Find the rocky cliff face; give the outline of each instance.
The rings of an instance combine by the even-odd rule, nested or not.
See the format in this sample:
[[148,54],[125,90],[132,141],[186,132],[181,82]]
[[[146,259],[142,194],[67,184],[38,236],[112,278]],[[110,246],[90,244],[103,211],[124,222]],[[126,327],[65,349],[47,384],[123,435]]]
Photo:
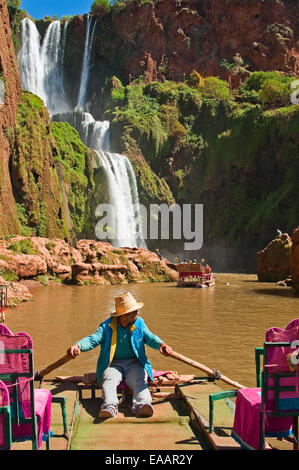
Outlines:
[[15,233],[20,233],[20,229],[13,194],[9,171],[9,162],[10,150],[9,137],[12,135],[18,107],[18,103],[21,92],[20,81],[14,48],[12,41],[11,33],[7,9],[5,0],[0,0],[0,39],[1,43],[0,54],[0,84],[3,91],[0,104],[0,234]]
[[[22,235],[32,235],[52,237],[59,237],[68,241],[75,240],[77,235],[82,232],[88,225],[93,223],[93,233],[95,225],[94,214],[90,213],[88,201],[98,200],[90,195],[94,187],[92,173],[92,158],[93,152],[82,143],[77,132],[68,123],[50,123],[49,114],[41,99],[28,92],[22,92],[15,123],[10,138],[11,151],[10,158],[10,175],[15,200],[11,203],[16,207]],[[7,234],[16,234],[12,230]]]
[[[289,105],[289,85],[287,85],[287,101],[266,105],[256,99],[261,88],[250,87],[242,97],[239,88],[234,95],[229,93],[228,84],[214,83],[210,94],[188,81],[188,74],[194,69],[203,76],[216,75],[231,79],[234,88],[246,77],[246,70],[278,70],[284,74],[298,74],[298,6],[296,0],[251,0],[247,2],[236,0],[175,1],[164,0],[155,2],[133,1],[125,7],[114,7],[110,13],[94,12],[97,23],[92,52],[91,76],[88,91],[91,111],[96,119],[110,119],[113,151],[122,151],[130,157],[136,171],[142,202],[171,202],[204,204],[204,242],[213,258],[208,260],[220,270],[235,267],[241,258],[244,268],[255,269],[252,255],[273,238],[277,226],[290,233],[297,224],[298,139],[298,108]],[[69,129],[57,128],[47,121],[45,110],[35,110],[41,126],[33,126],[34,121],[25,114],[19,114],[22,124],[20,134],[7,131],[14,149],[11,169],[19,213],[25,229],[34,229],[31,235],[68,237],[72,221],[85,237],[91,237],[87,214],[94,209],[84,207],[83,197],[92,198],[92,176],[86,149],[80,150],[78,179],[70,170],[71,160],[67,143],[70,137],[76,149],[79,145]],[[70,100],[77,95],[81,69],[86,29],[86,17],[77,16],[69,22],[65,56],[65,78]],[[121,82],[111,90],[111,102],[103,100],[103,86],[114,73],[132,86],[123,87]],[[18,233],[17,224],[15,229],[5,227],[4,233]],[[45,21],[37,23],[42,34],[45,29]],[[225,59],[230,72],[219,64]],[[38,155],[45,155],[44,166],[39,160]],[[14,203],[5,205],[14,211]],[[81,183],[76,193],[76,181]],[[160,83],[147,83],[159,79]],[[143,80],[133,80],[141,75]],[[38,128],[38,136],[32,132]]]
[[[248,64],[250,70],[277,70],[289,73],[297,73],[299,65],[299,31],[298,27],[299,9],[297,1],[255,0],[246,1],[238,0],[207,0],[203,1],[189,0],[166,0],[146,3],[135,0],[124,8],[114,7],[110,13],[104,15],[100,8],[95,14],[98,18],[95,40],[94,54],[95,64],[101,63],[102,67],[110,67],[113,71],[117,67],[120,75],[127,83],[143,74],[147,81],[169,79],[180,80],[194,70],[205,76],[219,76],[226,79],[229,73],[220,65],[223,58],[232,63],[237,54]],[[246,76],[246,68],[235,67],[233,71],[235,86]],[[78,18],[75,31],[79,32]]]
[[108,243],[81,239],[74,247],[59,238],[27,237],[16,236],[6,240],[0,240],[0,282],[8,286],[8,295],[10,305],[22,300],[28,300],[31,296],[28,290],[31,284],[41,284],[46,285],[51,282],[65,282],[79,285],[96,284],[103,285],[141,282],[166,281],[173,281],[178,279],[178,273],[172,267],[165,258],[161,259],[157,254],[144,249],[130,248],[115,249]]

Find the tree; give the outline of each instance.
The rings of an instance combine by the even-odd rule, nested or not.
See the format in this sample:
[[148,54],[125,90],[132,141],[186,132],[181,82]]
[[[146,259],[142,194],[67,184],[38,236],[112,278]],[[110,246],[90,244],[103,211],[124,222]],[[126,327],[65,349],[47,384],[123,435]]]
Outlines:
[[232,76],[232,72],[236,65],[233,61],[233,63],[229,63],[226,59],[222,59],[220,62],[220,67],[224,69],[228,72],[228,80],[230,89],[232,89],[232,85],[231,80]]
[[237,75],[241,73],[244,74],[244,73],[250,75],[250,73],[247,69],[249,66],[249,64],[245,64],[242,58],[239,53],[236,53],[234,57],[233,56],[233,61],[234,62],[230,63],[225,59],[220,60],[220,67],[224,69],[228,72],[228,78],[230,89],[232,89],[232,77],[233,75]]
[[108,13],[111,9],[111,2],[110,4],[109,0],[94,0],[94,1],[92,4],[91,9],[92,13],[96,13],[96,12],[100,11],[104,13]]
[[7,4],[8,8],[10,6],[17,8],[20,8],[21,4],[21,0],[7,0]]

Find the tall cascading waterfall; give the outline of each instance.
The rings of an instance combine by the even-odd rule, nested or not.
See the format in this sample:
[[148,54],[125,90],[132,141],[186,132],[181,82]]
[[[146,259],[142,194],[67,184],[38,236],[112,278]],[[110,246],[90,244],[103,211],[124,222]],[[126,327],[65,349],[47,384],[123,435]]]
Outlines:
[[29,91],[39,96],[44,102],[50,114],[64,112],[70,109],[66,99],[63,82],[63,69],[64,51],[68,22],[65,22],[63,29],[60,21],[53,21],[47,28],[42,44],[41,43],[39,33],[34,23],[30,19],[26,18],[22,20],[22,29],[21,38],[22,42],[18,57],[21,78],[22,88]]
[[57,121],[70,123],[78,132],[83,142],[89,147],[94,149],[99,159],[99,164],[104,170],[107,177],[109,196],[108,202],[113,207],[115,216],[115,234],[114,238],[110,238],[110,242],[116,247],[124,246],[146,248],[146,244],[143,237],[142,225],[137,184],[135,175],[131,164],[127,157],[123,155],[110,152],[109,126],[109,121],[95,121],[89,113],[78,111],[73,112],[63,113],[53,116],[53,120]]
[[40,43],[40,36],[34,23],[28,19],[22,20],[22,44],[19,55],[19,59],[22,87],[40,96],[44,101],[51,115],[51,120],[68,122],[77,130],[82,140],[88,147],[93,148],[98,156],[98,165],[104,169],[107,179],[109,196],[106,202],[113,207],[115,216],[114,236],[108,240],[116,247],[124,246],[146,248],[143,236],[141,216],[136,178],[131,164],[126,156],[110,152],[110,126],[109,121],[95,121],[91,114],[84,112],[86,105],[86,98],[89,76],[91,51],[96,25],[96,20],[93,24],[90,16],[87,22],[83,61],[78,100],[75,110],[71,110],[66,101],[63,83],[63,64],[64,50],[67,28],[66,22],[62,37],[60,21],[53,21],[47,29],[41,46]]

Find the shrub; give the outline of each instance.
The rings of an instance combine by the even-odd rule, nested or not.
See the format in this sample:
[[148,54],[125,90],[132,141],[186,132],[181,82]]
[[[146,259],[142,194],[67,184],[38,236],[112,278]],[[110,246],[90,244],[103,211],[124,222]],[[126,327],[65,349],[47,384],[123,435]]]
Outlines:
[[12,243],[8,248],[10,250],[16,252],[14,253],[31,254],[37,255],[37,249],[29,238],[27,238]]
[[199,87],[204,85],[205,80],[197,71],[193,70],[186,81],[188,85],[189,86],[193,88],[199,88]]
[[18,275],[14,273],[14,272],[10,270],[0,269],[0,275],[5,281],[9,282],[13,282],[18,280]]
[[94,14],[99,12],[100,10],[102,13],[106,13],[110,12],[111,8],[111,6],[109,0],[94,0],[93,4],[92,2],[91,10]]
[[265,72],[261,71],[256,71],[258,72],[254,72],[248,77],[247,77],[244,83],[240,88],[241,93],[246,91],[247,90],[253,90],[257,92],[259,92],[262,86],[267,80],[272,79],[280,79],[280,74],[276,71]]
[[259,100],[263,105],[278,106],[282,106],[288,104],[290,101],[290,82],[283,77],[278,79],[269,79],[264,82],[259,92]]
[[291,88],[290,87],[291,83],[294,79],[294,77],[283,75],[276,71],[264,72],[260,71],[258,72],[254,72],[247,78],[242,86],[240,86],[239,91],[243,101],[247,101],[255,104],[259,102],[266,106],[282,106],[290,103]]
[[227,82],[216,77],[209,77],[205,78],[204,83],[200,88],[203,93],[208,96],[212,98],[216,98],[222,100],[227,100],[230,96],[229,86],[228,82]]

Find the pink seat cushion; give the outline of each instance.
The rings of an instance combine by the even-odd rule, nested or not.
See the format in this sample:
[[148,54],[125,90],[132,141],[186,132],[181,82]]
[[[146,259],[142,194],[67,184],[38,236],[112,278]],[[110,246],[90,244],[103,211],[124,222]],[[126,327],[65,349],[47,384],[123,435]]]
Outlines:
[[[50,391],[45,389],[38,389],[34,390],[35,410],[35,414],[37,417],[37,426],[38,444],[38,448],[40,448],[42,441],[42,434],[48,434],[50,429],[51,419],[51,407],[52,395]],[[18,426],[14,423],[12,426],[12,431],[13,439],[23,439],[31,436],[31,424],[22,424]],[[26,412],[30,414],[30,402],[25,404]]]
[[[52,394],[45,389],[34,390],[35,412],[37,420],[38,447],[40,447],[43,433],[47,434],[49,432],[51,417],[51,406]],[[26,333],[22,332],[14,334],[4,325],[0,323],[0,349],[33,349],[33,343],[31,337]],[[0,354],[0,374],[11,373],[15,372],[22,373],[27,373],[30,371],[28,353],[16,353]],[[18,380],[18,398],[20,406],[20,414],[22,417],[31,418],[30,391],[30,382],[34,377],[20,377]],[[12,428],[13,439],[19,439],[26,438],[31,436],[31,424],[22,424],[18,426],[13,423]],[[13,402],[13,386],[11,382],[6,382],[10,395],[10,402]]]
[[[235,415],[232,436],[243,446],[247,448],[259,449],[260,423],[261,401],[261,388],[246,388],[238,391],[237,395]],[[299,409],[298,378],[298,367],[292,365],[289,360],[290,354],[295,349],[288,347],[278,346],[268,347],[267,364],[267,372],[273,374],[287,372],[296,372],[295,376],[280,379],[280,384],[286,386],[291,386],[295,387],[295,391],[280,392],[279,405],[280,409]],[[285,437],[290,434],[292,426],[292,417],[272,417],[264,413],[264,423],[263,421],[265,436]],[[299,319],[294,319],[289,324],[285,330],[277,327],[270,328],[266,333],[265,338],[266,342],[292,342],[299,339]],[[274,410],[274,390],[267,391],[265,402],[265,411],[270,412]],[[268,386],[274,386],[274,378],[270,377],[267,382]]]
[[[237,395],[236,406],[232,436],[244,447],[251,449],[259,449],[260,427],[261,395],[261,388],[245,388],[238,391]],[[292,425],[292,418],[277,418],[267,416],[265,419],[265,432],[267,436],[287,437],[290,433]]]

